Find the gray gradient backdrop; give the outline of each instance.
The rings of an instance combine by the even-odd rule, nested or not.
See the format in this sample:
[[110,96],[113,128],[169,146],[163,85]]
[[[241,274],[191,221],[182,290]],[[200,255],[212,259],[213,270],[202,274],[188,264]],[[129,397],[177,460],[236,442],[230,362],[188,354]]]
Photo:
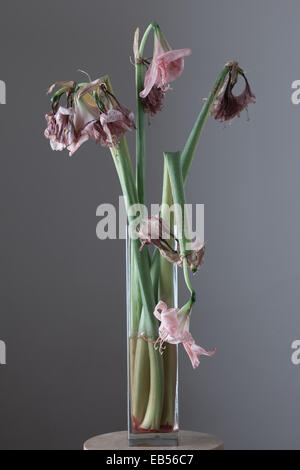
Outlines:
[[[246,69],[258,103],[249,107],[250,123],[245,114],[225,129],[213,120],[208,121],[188,182],[188,201],[205,203],[205,232],[207,251],[204,267],[195,279],[199,302],[191,323],[194,334],[202,346],[218,348],[216,358],[203,360],[198,370],[194,371],[184,353],[180,353],[180,420],[182,428],[214,433],[224,438],[227,448],[299,448],[299,402],[300,368],[291,364],[291,342],[300,337],[299,303],[300,299],[299,201],[300,197],[300,107],[290,104],[291,82],[300,78],[299,46],[300,40],[299,23],[300,5],[298,0],[209,0],[195,1],[147,0],[21,1],[2,2],[0,23],[1,79],[8,83],[7,105],[0,106],[1,132],[0,184],[1,248],[0,338],[7,343],[7,366],[0,366],[0,448],[5,449],[79,449],[85,439],[95,434],[124,429],[126,424],[125,249],[123,241],[99,241],[96,237],[96,207],[102,202],[117,203],[120,190],[109,153],[89,142],[70,160],[66,154],[52,152],[43,136],[45,112],[50,108],[44,91],[52,81],[81,78],[76,69],[86,69],[94,78],[108,72],[120,100],[134,108],[134,70],[129,61],[134,30],[138,24],[142,29],[153,20],[159,21],[173,48],[191,47],[193,54],[187,59],[185,72],[166,96],[164,112],[152,120],[148,133],[148,201],[160,202],[162,151],[181,149],[201,106],[225,60],[236,59]],[[129,142],[132,149],[135,135],[129,135]]]

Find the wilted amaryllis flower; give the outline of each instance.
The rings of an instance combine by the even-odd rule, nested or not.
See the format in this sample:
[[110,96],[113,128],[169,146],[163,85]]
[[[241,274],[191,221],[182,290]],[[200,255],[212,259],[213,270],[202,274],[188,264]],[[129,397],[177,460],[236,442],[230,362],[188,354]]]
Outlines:
[[[143,249],[145,245],[150,244],[156,247],[160,252],[160,254],[170,262],[181,267],[183,266],[183,257],[180,253],[180,250],[172,249],[173,241],[180,247],[180,240],[178,240],[170,230],[167,224],[158,216],[153,216],[151,217],[147,217],[142,220],[136,231],[137,235],[141,242],[141,249]],[[205,246],[200,241],[197,237],[191,244],[191,250],[188,250],[186,257],[188,263],[188,267],[194,272],[196,272],[202,263],[205,250]]]
[[68,108],[59,107],[55,114],[54,111],[46,116],[48,124],[47,128],[45,132],[45,136],[50,139],[51,147],[55,150],[62,150],[66,148],[69,150],[69,155],[72,156],[85,141],[91,139],[105,147],[117,145],[122,137],[126,132],[135,128],[134,119],[134,114],[124,106],[120,104],[114,95],[108,90],[105,82],[105,78],[101,78],[77,88],[75,82],[59,82],[53,85],[49,89],[51,92],[56,84],[69,83],[74,84],[72,89],[65,87],[57,92],[52,99],[52,106],[56,108],[62,95],[67,94],[67,100]]
[[[227,79],[220,92],[212,108],[211,115],[217,120],[223,122],[228,121],[232,121],[235,117],[239,117],[241,112],[245,109],[247,109],[248,104],[256,102],[256,98],[251,89],[248,81],[243,71],[238,66],[238,62],[232,62],[228,64],[229,68],[229,73]],[[238,75],[241,75],[245,82],[245,87],[242,93],[236,96],[232,92],[233,89],[238,80]]]
[[161,110],[164,93],[170,88],[169,83],[173,81],[181,75],[184,69],[184,57],[191,54],[191,50],[187,48],[173,51],[157,25],[154,31],[154,49],[152,61],[146,73],[144,83],[144,88],[140,93],[146,112],[153,114]]
[[192,363],[193,368],[195,368],[200,364],[200,355],[213,356],[217,350],[208,351],[196,344],[189,330],[190,322],[190,311],[185,309],[181,310],[177,308],[168,308],[165,302],[159,301],[155,308],[154,313],[155,317],[160,321],[159,333],[159,337],[156,343],[159,347],[161,354],[163,351],[163,344],[166,342],[172,344],[177,344],[182,343]]

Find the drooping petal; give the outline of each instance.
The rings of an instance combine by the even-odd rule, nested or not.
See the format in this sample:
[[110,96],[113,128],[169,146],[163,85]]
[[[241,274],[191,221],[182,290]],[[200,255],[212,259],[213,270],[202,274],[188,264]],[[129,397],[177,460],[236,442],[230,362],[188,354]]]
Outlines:
[[78,99],[82,98],[85,94],[89,94],[93,92],[93,91],[97,91],[103,84],[106,88],[105,79],[107,77],[101,77],[83,86],[78,90],[77,95]]
[[69,154],[70,157],[77,151],[82,144],[86,142],[89,138],[88,134],[87,133],[85,134],[81,134],[79,138],[68,146]]
[[144,88],[140,93],[140,97],[142,98],[146,98],[152,89],[155,85],[158,87],[160,86],[159,76],[159,72],[157,64],[153,61],[146,73],[145,75],[144,84]]
[[190,342],[184,342],[183,344],[186,351],[191,361],[192,365],[194,369],[197,368],[200,363],[200,357],[201,355],[208,356],[212,357],[211,356],[215,355],[216,351],[216,349],[209,351],[208,351],[201,347],[197,345],[196,345],[194,341]]
[[99,119],[100,115],[99,109],[96,105],[92,106],[84,97],[80,99],[77,96],[75,99],[75,109],[74,124],[76,132],[80,133],[89,122]]
[[76,84],[74,81],[59,81],[50,85],[48,89],[47,90],[46,94],[51,94],[56,86],[61,86],[65,88],[72,89],[74,89]]
[[44,133],[45,137],[50,140],[51,149],[60,151],[66,148],[70,145],[76,141],[75,131],[73,117],[74,119],[74,112],[73,108],[66,108],[61,106],[56,113],[50,113],[45,116],[47,123],[47,127]]
[[193,242],[192,242],[191,246],[191,250],[192,250],[187,256],[188,267],[195,273],[199,268],[202,265],[203,259],[205,252],[205,246],[200,240],[197,236]]

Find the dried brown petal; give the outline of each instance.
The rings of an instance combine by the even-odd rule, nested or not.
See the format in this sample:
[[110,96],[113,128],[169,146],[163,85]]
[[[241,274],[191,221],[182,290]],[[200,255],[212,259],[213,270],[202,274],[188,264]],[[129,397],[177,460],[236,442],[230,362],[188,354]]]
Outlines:
[[53,91],[56,86],[61,86],[64,88],[69,88],[70,90],[75,88],[76,84],[76,82],[72,81],[59,81],[54,83],[48,88],[46,93],[47,95],[52,94]]

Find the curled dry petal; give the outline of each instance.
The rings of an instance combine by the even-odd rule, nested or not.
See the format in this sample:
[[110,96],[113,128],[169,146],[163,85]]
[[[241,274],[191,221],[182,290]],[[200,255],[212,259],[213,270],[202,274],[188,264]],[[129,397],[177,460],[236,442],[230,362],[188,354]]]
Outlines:
[[137,230],[140,240],[145,244],[155,243],[156,240],[164,239],[165,240],[169,239],[175,236],[171,232],[167,224],[158,216],[150,216],[152,217],[147,217],[142,220]]
[[112,146],[117,144],[126,132],[131,130],[135,128],[134,120],[134,116],[132,112],[124,108],[121,110],[111,109],[106,113],[102,113],[100,116],[100,122],[106,135],[106,144]]
[[133,46],[133,51],[135,60],[136,62],[139,58],[139,28],[137,28],[135,32]]
[[102,86],[106,87],[106,85],[105,81],[106,77],[101,77],[79,88],[78,92],[77,93],[77,97],[78,99],[82,98],[85,94],[90,93],[91,93],[94,91],[99,91],[99,90],[101,87]]
[[192,244],[191,250],[187,255],[187,260],[189,268],[195,273],[199,268],[202,265],[203,259],[205,252],[205,245],[201,243],[200,239],[197,236],[196,238]]
[[145,112],[153,116],[154,115],[158,112],[162,110],[165,93],[161,88],[159,88],[155,85],[154,85],[147,96],[146,97],[141,99],[142,102],[144,107]]
[[60,151],[68,147],[73,144],[76,140],[76,136],[73,119],[74,113],[73,108],[68,108],[60,107],[56,113],[52,113],[46,114],[47,127],[44,133],[45,137],[50,140],[51,149]]
[[65,88],[72,89],[74,89],[76,85],[76,82],[72,81],[59,81],[54,83],[48,88],[46,93],[47,95],[52,94],[53,91],[56,86],[61,86]]

